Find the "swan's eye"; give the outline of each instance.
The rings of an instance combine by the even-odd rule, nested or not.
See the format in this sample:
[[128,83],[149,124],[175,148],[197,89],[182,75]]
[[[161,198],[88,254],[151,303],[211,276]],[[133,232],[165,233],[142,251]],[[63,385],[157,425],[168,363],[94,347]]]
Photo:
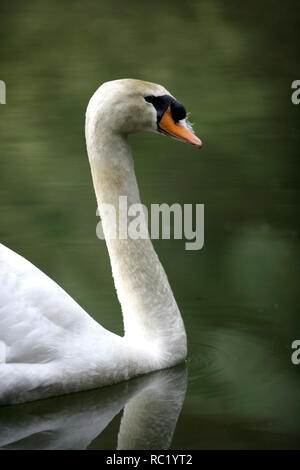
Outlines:
[[145,101],[150,102],[148,103],[153,103],[153,101],[155,98],[155,97],[151,95],[152,96],[148,96],[144,97]]
[[164,113],[168,108],[170,104],[170,99],[172,98],[168,95],[155,96],[151,95],[144,98],[145,100],[153,105],[156,110],[157,116],[157,124],[159,123]]

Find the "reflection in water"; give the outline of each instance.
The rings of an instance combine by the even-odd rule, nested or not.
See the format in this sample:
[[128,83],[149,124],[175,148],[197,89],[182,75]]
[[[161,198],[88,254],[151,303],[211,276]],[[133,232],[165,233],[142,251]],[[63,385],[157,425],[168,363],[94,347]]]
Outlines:
[[118,439],[118,449],[165,449],[169,448],[178,418],[182,407],[186,389],[186,365],[181,365],[174,368],[156,372],[132,380],[108,387],[15,406],[4,407],[0,409],[0,448],[8,449],[86,449],[95,438],[99,436],[117,414],[124,408]]

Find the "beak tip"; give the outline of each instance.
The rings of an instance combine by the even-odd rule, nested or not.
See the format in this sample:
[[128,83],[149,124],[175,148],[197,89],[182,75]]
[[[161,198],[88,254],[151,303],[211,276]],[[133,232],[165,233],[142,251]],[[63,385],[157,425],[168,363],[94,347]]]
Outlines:
[[170,106],[165,112],[159,122],[159,130],[166,134],[183,142],[189,143],[197,147],[197,148],[201,148],[203,144],[201,140],[186,126],[182,124],[175,123],[171,113]]
[[202,149],[203,143],[199,138],[195,136],[194,142],[192,142],[196,147],[200,149],[201,147]]

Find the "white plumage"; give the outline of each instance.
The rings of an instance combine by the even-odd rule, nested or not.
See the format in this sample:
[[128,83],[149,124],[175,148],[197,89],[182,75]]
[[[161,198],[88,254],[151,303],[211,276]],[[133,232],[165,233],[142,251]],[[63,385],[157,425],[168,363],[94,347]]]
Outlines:
[[[1,244],[0,247],[0,404],[17,403],[107,385],[144,373],[174,365],[184,360],[186,356],[186,335],[182,319],[165,273],[149,239],[137,240],[130,239],[120,240],[111,238],[112,224],[110,213],[100,206],[106,202],[114,206],[118,215],[118,197],[125,194],[129,205],[140,201],[131,153],[127,138],[128,133],[144,130],[157,131],[157,116],[154,106],[144,100],[145,96],[152,95],[157,96],[169,94],[167,90],[158,85],[136,80],[126,79],[106,83],[99,88],[90,100],[86,117],[86,139],[93,180],[112,268],[115,285],[122,309],[125,333],[123,338],[105,329],[94,320],[61,288],[31,263]],[[187,130],[184,122],[179,125]]]

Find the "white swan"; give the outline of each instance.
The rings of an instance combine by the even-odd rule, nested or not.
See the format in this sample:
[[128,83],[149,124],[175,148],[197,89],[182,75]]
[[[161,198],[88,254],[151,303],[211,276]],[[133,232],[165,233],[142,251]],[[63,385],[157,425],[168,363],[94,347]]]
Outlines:
[[201,147],[201,141],[194,135],[185,119],[185,109],[163,86],[129,78],[105,83],[95,92],[88,105],[86,116],[86,140],[93,181],[111,263],[114,280],[123,315],[125,334],[121,337],[105,329],[84,311],[64,290],[28,261],[1,244],[0,247],[0,404],[19,403],[61,394],[108,385],[148,372],[169,367],[181,362],[186,358],[186,334],[181,316],[165,273],[149,239],[114,239],[110,236],[113,228],[110,211],[100,204],[112,204],[119,214],[119,195],[127,196],[129,206],[140,201],[131,152],[127,138],[129,133],[148,130],[160,132]]

